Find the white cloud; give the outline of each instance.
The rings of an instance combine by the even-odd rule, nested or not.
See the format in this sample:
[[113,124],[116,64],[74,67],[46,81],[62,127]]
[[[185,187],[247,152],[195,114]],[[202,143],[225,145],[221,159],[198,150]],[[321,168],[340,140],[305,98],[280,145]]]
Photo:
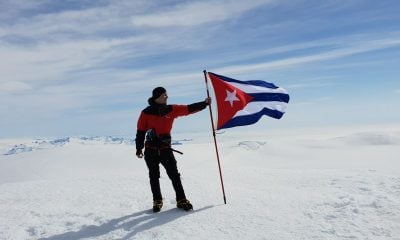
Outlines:
[[4,20],[2,21],[8,20],[14,17],[19,15],[22,11],[27,10],[37,9],[43,2],[44,1],[35,1],[17,0],[9,1],[5,0],[7,1],[0,1],[2,11],[0,11],[0,20]]
[[[303,83],[290,84],[286,85],[286,88],[289,89],[296,89],[311,88],[315,88],[330,87],[334,85],[332,82],[301,82]],[[322,78],[319,80],[323,81],[327,80]]]
[[22,82],[18,82],[4,81],[5,82],[0,82],[0,92],[14,93],[18,93],[23,92],[29,90],[31,90],[31,87],[27,84]]
[[[133,14],[141,9],[147,9],[146,4],[138,2],[137,8],[127,1],[117,3],[110,6],[46,14],[42,14],[28,18],[17,19],[16,23],[5,26],[0,26],[0,49],[0,54],[5,61],[0,65],[1,78],[0,82],[19,82],[30,86],[34,89],[44,86],[57,84],[57,82],[69,81],[71,77],[79,75],[81,70],[86,71],[81,75],[100,72],[99,67],[112,65],[116,61],[121,61],[126,58],[132,59],[144,57],[154,56],[171,51],[189,49],[197,49],[205,37],[199,37],[197,30],[188,29],[184,32],[175,31],[171,32],[144,31],[139,34],[129,33],[124,36],[96,37],[74,36],[83,33],[88,35],[99,32],[125,28],[129,31],[133,30],[130,22],[126,20]],[[161,72],[162,66],[157,67],[158,71],[151,70],[157,66],[148,66],[144,69],[133,69],[129,71],[111,69],[94,78],[99,79],[111,78],[115,82],[119,83],[125,79],[130,82],[132,81],[131,75],[137,76],[137,72],[152,71],[148,77],[157,77],[157,71]],[[32,38],[28,46],[17,42],[6,42],[9,36],[13,38]],[[20,91],[15,87],[11,88],[8,83],[7,91]],[[186,5],[186,10],[194,10],[194,5]],[[0,92],[6,90],[5,83],[3,83]],[[129,15],[127,9],[134,9]],[[93,80],[93,75],[87,80]]]
[[2,74],[2,81],[42,82],[49,81],[61,80],[65,77],[64,73],[92,67],[101,62],[114,57],[119,54],[118,47],[126,45],[134,45],[147,41],[140,37],[130,37],[125,39],[106,40],[108,39],[96,40],[65,41],[61,43],[43,44],[31,47],[21,47],[6,45],[0,46],[0,54],[5,61],[0,65],[0,71]]
[[222,21],[237,17],[242,14],[259,6],[273,2],[275,1],[270,0],[244,1],[222,0],[213,0],[215,1],[192,2],[179,5],[171,9],[163,9],[155,13],[153,13],[132,17],[132,22],[135,26],[144,27],[165,27],[188,26],[193,26],[202,24]]
[[[4,24],[0,24],[0,42],[3,40],[16,39],[22,43],[29,40],[30,44],[69,41],[73,41],[77,39],[88,39],[101,38],[115,32],[130,33],[135,30],[129,20],[132,15],[148,11],[148,1],[136,1],[112,1],[107,5],[93,5],[90,7],[79,9],[70,9],[66,8],[53,12],[44,12],[46,10],[46,3],[41,8],[42,12],[36,10],[36,5],[32,4],[32,9],[25,7],[35,13],[25,15],[24,11],[15,10],[7,14],[8,18],[12,20]],[[14,9],[12,5],[8,5],[6,9]],[[53,2],[52,5],[58,5]]]
[[310,54],[305,56],[297,57],[291,57],[284,59],[272,61],[258,63],[252,64],[245,64],[227,67],[223,67],[216,70],[221,73],[226,72],[240,74],[238,73],[243,73],[259,71],[273,70],[289,68],[298,65],[316,62],[329,60],[336,59],[353,55],[357,54],[364,53],[387,48],[400,46],[400,37],[390,37],[392,38],[387,38],[367,40],[352,42],[352,44],[345,44],[342,46],[338,46],[337,49],[315,53]]

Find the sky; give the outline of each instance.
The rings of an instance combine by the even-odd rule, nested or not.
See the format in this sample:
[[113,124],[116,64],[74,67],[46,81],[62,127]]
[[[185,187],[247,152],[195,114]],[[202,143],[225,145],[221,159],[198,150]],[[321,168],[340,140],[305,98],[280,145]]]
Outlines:
[[[397,124],[400,120],[400,78],[400,2],[396,0],[375,1],[365,0],[307,0],[260,0],[152,1],[142,0],[100,1],[0,0],[0,138],[91,135],[135,135],[138,115],[147,105],[153,87],[162,86],[168,90],[169,103],[186,104],[204,100],[206,93],[203,70],[242,80],[262,79],[287,89],[291,98],[285,116],[280,120],[264,117],[257,124],[240,129],[257,128],[270,129]],[[174,132],[197,131],[209,131],[211,127],[209,112],[203,112],[175,121]]]

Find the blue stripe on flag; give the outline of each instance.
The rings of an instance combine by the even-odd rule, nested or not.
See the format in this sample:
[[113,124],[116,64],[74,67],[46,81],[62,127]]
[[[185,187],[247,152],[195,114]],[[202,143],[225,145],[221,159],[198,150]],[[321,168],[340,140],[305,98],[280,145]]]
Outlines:
[[233,127],[240,126],[248,125],[256,123],[263,115],[267,115],[271,117],[276,119],[280,119],[283,115],[284,113],[277,110],[273,110],[266,108],[262,108],[264,109],[254,114],[239,116],[234,118],[230,120],[220,128],[219,129],[229,128]]
[[273,89],[277,89],[278,87],[272,83],[267,82],[260,80],[254,80],[242,81],[230,78],[220,75],[210,72],[208,72],[218,77],[223,80],[228,82],[232,82],[241,84],[245,84],[250,85],[262,87]]
[[289,95],[284,93],[249,93],[248,95],[252,96],[253,97],[252,101],[271,101],[284,102],[288,103],[289,101]]

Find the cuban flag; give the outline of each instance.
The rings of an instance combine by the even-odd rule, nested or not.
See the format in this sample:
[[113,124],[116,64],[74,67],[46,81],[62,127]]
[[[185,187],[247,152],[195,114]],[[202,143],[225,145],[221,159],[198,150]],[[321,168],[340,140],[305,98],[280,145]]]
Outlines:
[[289,95],[286,90],[271,83],[260,80],[240,81],[210,72],[208,72],[208,76],[212,83],[217,103],[218,120],[217,123],[217,130],[221,129],[254,124],[264,115],[277,119],[281,118],[285,112],[289,99]]

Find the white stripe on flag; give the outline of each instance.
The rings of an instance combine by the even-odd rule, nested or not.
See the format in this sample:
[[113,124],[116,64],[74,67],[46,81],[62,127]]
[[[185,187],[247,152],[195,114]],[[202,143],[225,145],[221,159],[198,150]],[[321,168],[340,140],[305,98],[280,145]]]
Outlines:
[[267,109],[275,110],[279,111],[283,113],[285,112],[288,104],[284,102],[270,101],[272,102],[251,102],[247,104],[245,108],[237,112],[234,116],[235,117],[253,114],[259,112],[264,108],[269,108]]
[[279,87],[275,89],[258,86],[246,84],[242,84],[233,82],[229,82],[229,84],[233,85],[234,87],[238,88],[243,91],[247,93],[281,93],[288,94],[288,92],[284,89],[280,87]]

